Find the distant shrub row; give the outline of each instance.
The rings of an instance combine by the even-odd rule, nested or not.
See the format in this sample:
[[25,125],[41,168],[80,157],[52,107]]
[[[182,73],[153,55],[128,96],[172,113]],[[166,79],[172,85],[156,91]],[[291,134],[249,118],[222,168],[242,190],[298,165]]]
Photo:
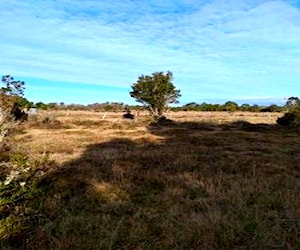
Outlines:
[[[233,112],[237,111],[260,112],[282,112],[286,110],[286,107],[274,104],[267,106],[263,106],[246,104],[238,105],[237,103],[229,101],[224,104],[212,104],[206,103],[198,104],[193,102],[182,106],[172,107],[168,107],[172,111],[224,111]],[[133,110],[140,110],[144,108],[144,107],[136,105],[127,105],[123,103],[110,102],[89,104],[88,105],[76,104],[52,103],[44,103],[40,102],[36,103],[30,103],[29,106],[27,101],[27,106],[34,107],[44,110],[79,110],[88,111],[111,112],[118,112],[123,111],[128,109]]]

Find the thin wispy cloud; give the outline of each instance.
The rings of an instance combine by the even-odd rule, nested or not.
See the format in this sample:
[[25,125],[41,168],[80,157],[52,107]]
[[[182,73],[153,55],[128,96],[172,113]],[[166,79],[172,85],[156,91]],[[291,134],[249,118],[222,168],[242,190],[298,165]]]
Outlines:
[[[128,87],[142,74],[149,74],[155,71],[173,71],[176,85],[183,93],[182,101],[197,101],[211,99],[281,98],[298,94],[300,89],[300,6],[297,1],[237,0],[214,0],[208,1],[200,0],[144,0],[138,1],[132,0],[112,1],[46,0],[42,1],[24,0],[1,0],[0,5],[0,74],[10,74],[28,79],[28,96],[32,90],[36,99],[38,89],[50,83],[58,81],[69,89],[83,88],[84,85],[107,88],[116,87],[125,91],[123,95],[119,93],[120,101],[129,102]],[[115,90],[111,89],[111,95],[98,96],[99,101],[109,101]],[[89,98],[80,97],[78,102],[88,102]],[[48,96],[55,92],[48,89]],[[30,86],[30,79],[35,83]]]

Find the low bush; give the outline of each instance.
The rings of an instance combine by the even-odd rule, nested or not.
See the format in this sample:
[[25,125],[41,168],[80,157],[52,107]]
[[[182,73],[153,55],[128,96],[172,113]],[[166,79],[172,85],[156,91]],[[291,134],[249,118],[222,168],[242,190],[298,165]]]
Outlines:
[[277,123],[282,126],[286,126],[291,127],[299,126],[300,124],[300,108],[296,109],[295,109],[284,114],[284,116],[277,119]]
[[45,154],[38,160],[28,158],[26,155],[20,152],[14,152],[10,151],[9,156],[5,160],[1,160],[0,167],[0,212],[1,216],[0,227],[0,240],[4,245],[0,244],[0,248],[6,245],[20,247],[14,243],[19,242],[17,238],[24,234],[41,214],[41,206],[44,194],[45,194],[45,187],[40,185],[40,181],[45,173],[49,170],[51,163],[47,154]]
[[154,116],[153,123],[152,121],[151,125],[162,126],[172,126],[176,125],[176,121],[175,123],[173,120],[166,118],[168,117],[162,116],[156,116],[155,118]]

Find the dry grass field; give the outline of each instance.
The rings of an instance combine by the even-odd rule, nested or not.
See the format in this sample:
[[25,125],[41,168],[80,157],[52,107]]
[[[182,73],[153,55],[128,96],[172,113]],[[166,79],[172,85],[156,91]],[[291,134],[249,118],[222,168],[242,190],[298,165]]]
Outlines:
[[13,136],[16,149],[35,160],[47,155],[49,161],[46,174],[36,183],[30,194],[9,208],[2,208],[0,235],[3,249],[205,249],[300,249],[300,153],[299,128],[283,128],[276,125],[276,119],[283,114],[277,113],[179,112],[166,114],[171,121],[161,124],[152,124],[146,113],[142,114],[134,121],[122,119],[122,113],[106,113],[71,111],[41,112],[37,118],[22,125],[22,132]]
[[[73,111],[42,111],[39,115],[38,120],[41,121],[49,117],[49,125],[46,123],[39,126],[35,126],[30,123],[25,126],[25,133],[18,137],[20,144],[29,149],[29,154],[39,154],[45,152],[49,152],[52,159],[61,163],[66,160],[75,159],[82,154],[86,146],[95,143],[102,143],[117,138],[127,138],[133,141],[139,138],[143,138],[154,142],[163,136],[158,136],[147,128],[149,121],[148,112],[140,113],[136,121],[127,121],[122,118],[123,113],[107,112],[103,113],[99,112]],[[262,113],[240,112],[231,113],[225,112],[174,112],[166,114],[168,118],[180,123],[190,122],[195,123],[206,123],[216,125],[220,125],[240,121],[245,121],[254,124],[262,123],[269,124],[275,124],[278,117],[283,115],[279,113]]]

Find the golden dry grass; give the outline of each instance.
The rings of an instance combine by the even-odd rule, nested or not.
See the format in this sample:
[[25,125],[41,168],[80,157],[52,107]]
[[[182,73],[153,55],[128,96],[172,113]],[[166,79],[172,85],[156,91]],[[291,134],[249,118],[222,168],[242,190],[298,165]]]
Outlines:
[[[53,159],[61,163],[66,160],[74,159],[82,153],[87,145],[95,143],[102,143],[117,138],[128,138],[133,141],[142,138],[155,142],[159,137],[155,136],[145,127],[149,119],[147,112],[140,112],[137,121],[129,121],[122,119],[122,113],[111,112],[73,111],[42,111],[39,115],[39,120],[43,120],[47,116],[51,120],[60,122],[54,129],[40,128],[35,126],[31,127],[25,125],[25,133],[21,135],[17,138],[21,143],[32,154],[38,155],[46,151],[50,153]],[[224,124],[242,120],[248,122],[255,124],[262,123],[271,124],[275,124],[278,117],[283,115],[279,113],[264,113],[242,112],[228,113],[230,112],[172,112],[167,114],[167,117],[177,122],[187,122],[220,124]]]
[[40,115],[53,117],[57,122],[54,127],[44,127],[38,122],[24,125],[23,133],[15,137],[21,148],[36,157],[46,151],[56,163],[56,168],[49,172],[39,185],[46,188],[40,199],[39,212],[36,216],[34,225],[19,235],[12,237],[16,246],[26,249],[271,249],[300,248],[300,205],[299,165],[300,155],[299,128],[288,129],[279,127],[275,124],[278,117],[283,114],[273,113],[180,112],[167,114],[174,122],[167,125],[151,124],[146,115],[139,117],[137,121],[126,121],[121,119],[122,113],[107,113],[104,120],[102,113],[84,112],[60,112]]

